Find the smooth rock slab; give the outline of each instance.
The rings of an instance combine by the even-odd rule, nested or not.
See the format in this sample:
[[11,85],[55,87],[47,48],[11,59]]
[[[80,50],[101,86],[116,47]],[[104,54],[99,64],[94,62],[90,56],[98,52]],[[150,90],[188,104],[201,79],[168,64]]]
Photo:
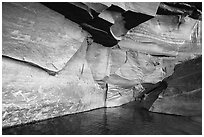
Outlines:
[[85,37],[88,34],[80,28],[78,24],[66,19],[60,14],[38,3],[3,3],[2,6],[2,55],[23,61],[32,63],[37,65],[45,69],[52,71],[57,72],[63,68],[68,60],[72,57],[79,48]]
[[[104,107],[104,91],[94,82],[91,71],[85,59],[86,49],[86,42],[81,47],[76,53],[69,61],[64,69],[56,76],[52,76],[43,70],[35,66],[31,66],[30,64],[3,57],[3,64],[2,71],[3,69],[2,84],[2,105],[3,121],[2,126],[4,127],[31,122],[33,121],[46,119],[67,114],[75,113],[84,111],[96,108]],[[83,66],[83,72],[81,71]]]

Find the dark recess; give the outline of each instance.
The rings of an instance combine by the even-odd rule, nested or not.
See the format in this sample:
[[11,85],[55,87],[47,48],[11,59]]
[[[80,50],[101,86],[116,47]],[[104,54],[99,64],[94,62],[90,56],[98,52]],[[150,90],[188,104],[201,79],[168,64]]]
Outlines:
[[[92,15],[93,13],[94,18],[85,10],[78,7],[72,4],[65,2],[53,2],[44,2],[40,3],[55,11],[63,15],[70,20],[80,25],[83,29],[87,31],[91,34],[94,41],[106,47],[111,47],[115,46],[118,42],[111,34],[110,32],[110,28],[113,24],[105,20],[98,17],[98,13],[92,10]],[[114,5],[112,5],[107,9],[110,11],[117,12],[121,13],[124,18],[125,24],[125,28],[128,30],[154,17],[145,14],[132,12],[133,11],[126,11],[119,7]]]
[[200,2],[184,2],[186,3],[178,2],[161,2],[159,7],[157,11],[157,14],[160,15],[184,15],[182,16],[190,15],[188,16],[194,19],[202,20],[202,13],[201,15],[202,9],[202,3]]
[[[118,41],[114,38],[110,32],[110,27],[115,24],[113,24],[103,19],[98,17],[99,13],[91,9],[91,16],[88,11],[78,7],[70,3],[66,2],[44,2],[40,3],[55,11],[63,15],[68,19],[78,24],[85,30],[89,32],[92,36],[94,42],[101,44],[106,47],[112,47],[116,45],[117,45]],[[161,2],[157,12],[157,14],[162,15],[180,15],[184,16],[188,15],[193,18],[201,20],[201,14],[200,10],[202,10],[202,3],[200,2],[190,2],[186,3],[170,2]],[[124,22],[124,24],[122,23],[127,31],[150,19],[154,18],[154,16],[146,15],[147,14],[138,13],[131,11],[126,11],[119,7],[114,5],[111,5],[110,7],[106,9],[112,12],[114,17],[114,13],[121,13],[122,15],[120,21],[120,22]],[[82,4],[83,6],[83,3],[79,3],[77,4]],[[121,28],[123,28],[122,25]]]
[[125,24],[125,28],[129,30],[148,20],[154,17],[155,16],[145,15],[147,14],[137,13],[132,11],[128,11],[122,14],[122,16],[123,16],[126,23]]

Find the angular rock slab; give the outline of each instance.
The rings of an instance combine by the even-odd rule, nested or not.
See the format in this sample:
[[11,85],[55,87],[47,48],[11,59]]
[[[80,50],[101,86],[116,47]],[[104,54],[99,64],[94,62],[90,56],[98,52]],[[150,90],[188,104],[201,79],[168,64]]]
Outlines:
[[159,2],[100,2],[103,4],[107,6],[111,6],[111,4],[118,6],[123,9],[127,11],[130,10],[134,12],[138,12],[149,15],[154,16],[155,16],[158,8],[160,4]]
[[160,98],[155,101],[152,106],[149,110],[149,111],[162,113],[179,115],[186,116],[201,116],[202,114],[202,89],[200,88],[201,89],[193,90],[193,91],[180,94],[174,95],[167,97]]
[[83,44],[77,52],[69,61],[66,66],[58,75],[52,76],[43,70],[35,66],[31,66],[30,64],[3,57],[3,68],[2,66],[3,74],[2,79],[3,83],[2,92],[2,116],[3,121],[2,126],[5,127],[46,119],[73,113],[81,112],[96,108],[104,107],[104,91],[100,89],[98,85],[94,82],[91,71],[85,59],[86,48],[86,44]]
[[88,45],[86,53],[86,59],[91,69],[94,80],[102,80],[105,76],[109,75],[110,68],[108,67],[108,63],[110,59],[109,60],[110,56],[110,48],[106,47],[103,46],[103,45],[95,43],[94,41],[93,43],[89,44]]
[[164,66],[162,62],[163,60],[160,58],[154,57],[150,55],[144,54],[136,51],[128,50],[117,49],[113,49],[111,52],[111,58],[110,65],[111,73],[109,74],[114,74],[118,75],[118,76],[131,81],[133,81],[129,83],[141,84],[142,83],[147,83],[151,82],[152,83],[156,83],[160,81],[165,77],[164,73],[162,69]]
[[109,64],[107,68],[110,68],[110,75],[105,77],[104,79],[103,79],[106,84],[107,91],[106,106],[109,107],[118,106],[135,100],[140,93],[145,90],[141,84],[144,83],[156,83],[164,79],[165,78],[165,74],[162,70],[163,66],[162,60],[152,56],[148,56],[144,54],[127,50],[127,51],[115,48],[117,49],[111,49],[110,59]]
[[[187,59],[189,57],[194,55],[195,54],[202,54],[199,52],[201,48],[201,38],[202,34],[201,30],[202,26],[201,27],[201,22],[188,17],[183,18],[184,22],[179,25],[180,20],[179,20],[177,16],[164,16],[162,15],[158,16],[158,15],[151,19],[130,30],[129,31],[122,40],[118,43],[121,48],[131,49],[134,51],[136,51],[152,55],[161,55],[170,56],[174,57],[179,56],[179,58]],[[155,28],[157,29],[152,29]]]
[[201,116],[202,114],[202,57],[198,57],[198,58],[184,62],[184,63],[180,64],[175,67],[175,71],[171,77],[167,79],[168,84],[168,88],[162,93],[161,93],[159,98],[154,102],[152,106],[149,110],[155,112],[180,115],[187,116]]
[[86,2],[82,2],[90,8],[94,10],[99,13],[100,13],[107,8],[108,8],[106,5],[99,3]]
[[35,64],[45,69],[56,72],[60,70],[64,67],[66,63],[75,53],[81,45],[86,34],[78,25],[71,21],[66,19],[58,13],[38,3],[3,3],[2,6],[2,45],[2,52],[3,56],[7,56],[15,59]]

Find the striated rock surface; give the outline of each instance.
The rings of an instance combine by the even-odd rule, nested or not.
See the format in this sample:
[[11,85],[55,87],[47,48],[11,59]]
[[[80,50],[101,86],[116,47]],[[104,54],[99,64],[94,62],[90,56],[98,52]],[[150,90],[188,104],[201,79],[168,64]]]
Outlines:
[[3,57],[3,78],[2,76],[3,86],[2,94],[3,102],[2,106],[3,120],[3,126],[10,126],[29,122],[37,120],[41,120],[62,115],[80,112],[104,106],[104,91],[94,82],[91,71],[85,59],[86,43],[84,43],[81,47],[66,65],[64,69],[58,75],[54,76],[49,75],[48,73],[34,66],[32,66],[27,63],[16,61],[12,59]]
[[162,92],[159,97],[153,104],[149,109],[154,112],[159,112],[164,113],[181,115],[188,116],[201,116],[202,114],[202,58],[200,57],[195,59],[187,61],[183,63],[176,66],[173,74],[170,78],[166,80],[168,83],[168,85],[167,89]]
[[[39,3],[3,3],[2,38],[2,54],[3,58],[2,62],[2,99],[3,127],[25,123],[88,110],[101,107],[112,107],[121,105],[136,100],[140,100],[144,107],[151,111],[156,112],[189,116],[200,116],[201,112],[202,88],[201,83],[202,79],[201,75],[202,35],[202,22],[199,15],[192,19],[193,13],[171,7],[169,10],[180,13],[175,15],[167,15],[157,14],[159,10],[167,8],[164,3],[124,3],[114,2],[112,3],[43,3],[43,5]],[[66,7],[70,9],[65,12]]]
[[160,3],[158,2],[100,2],[103,4],[107,6],[111,6],[111,4],[115,5],[127,11],[130,10],[136,12],[143,13],[148,15],[152,15],[152,16],[156,15],[156,13]]
[[48,8],[38,3],[3,3],[2,14],[3,14],[2,23],[2,37],[3,41],[2,52],[3,56],[5,56],[20,60],[21,61],[29,62],[37,65],[43,68],[51,71],[56,72],[60,71],[65,65],[68,60],[73,56],[80,46],[87,34],[80,28],[78,24],[66,19],[60,14],[51,10]]
[[[175,16],[171,17],[165,15],[163,16],[159,15],[154,18],[149,20],[130,30],[126,35],[123,40],[122,40],[118,43],[120,47],[125,48],[130,48],[130,49],[149,54],[154,55],[163,55],[176,57],[180,56],[185,57],[188,56],[185,54],[187,51],[192,53],[188,55],[189,57],[193,54],[201,54],[201,50],[200,52],[201,46],[201,22],[197,20],[187,17],[184,18],[184,22],[180,26],[179,23],[181,21],[175,19],[179,18]],[[193,50],[188,49],[191,47]],[[186,49],[183,52],[182,49]]]

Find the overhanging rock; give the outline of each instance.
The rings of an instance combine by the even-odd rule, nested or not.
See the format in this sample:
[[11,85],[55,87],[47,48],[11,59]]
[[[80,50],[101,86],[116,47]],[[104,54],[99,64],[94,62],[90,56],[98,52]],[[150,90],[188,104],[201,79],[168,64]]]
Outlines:
[[[175,10],[180,15],[158,15],[156,11],[158,7],[158,3],[144,5],[144,3],[84,3],[67,3],[63,4],[43,3],[43,5],[39,3],[3,3],[3,14],[2,49],[3,61],[2,68],[3,72],[2,81],[2,95],[3,127],[25,123],[88,110],[101,107],[111,107],[121,105],[137,99],[144,103],[150,111],[191,116],[194,115],[200,115],[201,109],[201,82],[200,84],[202,45],[202,33],[201,29],[202,21],[196,18],[191,18],[192,14],[188,16],[181,11],[173,7],[169,10]],[[131,22],[131,17],[134,18],[137,13],[147,14],[152,13],[148,19],[140,22]],[[111,4],[123,9],[121,12],[109,12],[103,19],[99,16],[106,12]],[[59,9],[60,6],[71,8],[64,18],[63,14],[63,10]],[[189,79],[195,79],[195,77],[200,78],[197,84]],[[61,14],[57,13],[50,9],[51,7],[59,10]],[[179,87],[176,83],[182,83],[186,88]],[[198,73],[191,75],[191,71],[199,70]],[[192,84],[197,87],[185,89]],[[191,59],[192,66],[185,62]],[[74,10],[81,10],[76,14]],[[184,77],[179,75],[177,79],[178,73],[184,75]],[[125,19],[126,14],[130,20]],[[42,6],[46,4],[49,8]],[[145,8],[135,8],[140,6]],[[127,28],[128,24],[132,27]],[[179,102],[180,106],[176,105]]]

